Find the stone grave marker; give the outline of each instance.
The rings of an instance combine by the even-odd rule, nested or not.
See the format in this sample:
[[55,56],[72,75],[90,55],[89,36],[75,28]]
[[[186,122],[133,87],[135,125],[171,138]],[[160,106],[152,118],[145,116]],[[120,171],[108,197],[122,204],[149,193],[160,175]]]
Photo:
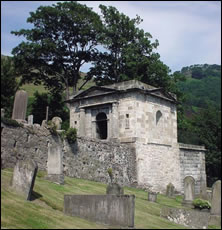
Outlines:
[[26,116],[27,104],[28,96],[27,92],[23,90],[20,90],[16,92],[14,102],[13,110],[12,119],[16,120],[25,121]]
[[185,176],[184,183],[184,199],[182,203],[184,206],[193,207],[192,203],[195,197],[195,181],[193,177],[189,176],[187,176],[186,178]]
[[211,210],[211,215],[216,215],[221,216],[221,181],[219,180],[215,182],[212,187],[212,196],[211,207],[212,205]]
[[28,118],[28,123],[29,125],[33,125],[33,115],[29,115]]
[[202,176],[201,175],[200,184],[200,198],[206,200],[210,199],[208,197],[207,190],[206,179],[206,175],[205,178]]
[[170,182],[167,186],[166,192],[166,196],[170,197],[174,197],[175,189],[174,185],[171,183]]
[[155,202],[157,201],[157,193],[152,191],[148,191],[148,201]]
[[4,118],[5,114],[5,109],[1,108],[1,117]]
[[12,181],[12,185],[13,189],[18,192],[25,196],[26,199],[29,200],[31,199],[31,196],[34,185],[37,172],[38,168],[36,162],[31,159],[27,159],[29,160],[18,160],[14,168],[13,176]]
[[60,184],[64,184],[63,166],[62,163],[62,150],[60,146],[59,145],[55,146],[48,145],[48,157],[47,170],[48,172],[47,179],[53,182]]
[[54,123],[56,127],[56,130],[61,130],[61,126],[62,120],[60,117],[53,117],[52,119],[52,123]]
[[119,185],[115,183],[111,183],[113,184],[109,184],[106,189],[106,194],[123,195],[124,193],[124,189]]

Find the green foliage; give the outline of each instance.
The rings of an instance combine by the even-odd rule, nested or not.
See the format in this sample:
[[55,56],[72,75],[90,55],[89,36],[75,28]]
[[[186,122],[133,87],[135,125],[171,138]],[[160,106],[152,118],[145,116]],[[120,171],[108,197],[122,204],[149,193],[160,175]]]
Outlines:
[[102,13],[103,29],[100,38],[100,43],[105,48],[105,52],[98,54],[95,62],[94,60],[94,67],[92,67],[88,76],[94,76],[97,85],[105,85],[111,83],[124,81],[132,79],[136,79],[149,84],[159,87],[168,88],[170,84],[170,78],[168,74],[170,72],[169,68],[160,61],[160,55],[154,52],[158,45],[158,41],[151,42],[152,35],[138,28],[138,26],[143,20],[138,16],[132,20],[127,16],[119,12],[116,8],[111,6],[107,7],[103,5],[99,5]]
[[49,120],[47,124],[48,126],[48,128],[51,134],[56,136],[57,134],[57,130],[56,132],[57,129],[55,124],[50,120]]
[[12,52],[14,56],[15,65],[20,67],[20,72],[23,82],[33,82],[37,84],[43,83],[52,92],[62,92],[65,88],[67,93],[66,97],[68,100],[69,92],[69,87],[73,86],[74,91],[80,76],[80,69],[83,64],[92,61],[96,53],[97,39],[101,26],[101,22],[98,15],[85,5],[80,4],[75,1],[70,1],[68,2],[58,3],[51,6],[40,6],[35,12],[31,12],[27,22],[33,24],[33,29],[22,29],[19,31],[13,31],[11,32],[17,36],[24,36],[28,42],[23,42],[14,48]]
[[111,184],[113,180],[113,173],[112,168],[108,168],[107,171],[111,180]]
[[55,116],[61,117],[62,121],[67,125],[68,122],[69,124],[69,111],[64,102],[63,103],[63,99],[62,95],[58,94],[52,94],[52,95],[45,93],[39,94],[37,90],[34,94],[34,98],[32,104],[30,104],[30,113],[34,115],[34,122],[37,123],[41,124],[42,120],[46,120],[46,107],[49,106],[48,116],[48,120],[50,120]]
[[19,123],[15,120],[9,118],[1,117],[1,122],[2,122],[6,125],[13,127],[23,127],[24,125],[20,123]]
[[211,207],[211,205],[209,201],[198,198],[198,199],[193,200],[192,204],[193,204],[195,208],[202,209],[210,209]]
[[18,88],[18,84],[16,80],[16,72],[11,58],[9,57],[4,57],[6,58],[1,58],[1,108],[4,108],[5,110],[5,116],[10,117],[11,117],[13,105],[13,102],[14,96]]
[[71,144],[75,142],[77,137],[77,130],[74,128],[69,128],[66,132],[65,136],[69,143]]

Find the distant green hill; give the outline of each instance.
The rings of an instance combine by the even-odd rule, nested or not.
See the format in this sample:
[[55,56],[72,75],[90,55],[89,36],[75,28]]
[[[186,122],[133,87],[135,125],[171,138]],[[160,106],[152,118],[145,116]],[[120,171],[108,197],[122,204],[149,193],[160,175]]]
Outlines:
[[180,73],[186,77],[186,81],[177,83],[179,88],[185,95],[186,99],[185,106],[186,110],[190,112],[194,112],[199,109],[207,108],[209,103],[221,109],[221,65],[211,65],[205,64],[203,65],[194,65],[187,67],[183,67],[180,72]]

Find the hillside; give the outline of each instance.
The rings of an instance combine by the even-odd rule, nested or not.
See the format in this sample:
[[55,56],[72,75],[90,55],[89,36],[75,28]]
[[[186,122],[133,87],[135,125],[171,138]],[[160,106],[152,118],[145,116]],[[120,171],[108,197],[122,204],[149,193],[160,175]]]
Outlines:
[[208,104],[212,104],[218,108],[221,108],[221,65],[209,65],[205,64],[203,65],[195,65],[187,67],[183,67],[180,72],[186,79],[186,81],[177,83],[179,88],[185,95],[186,100],[184,105],[186,112],[196,112],[200,109],[208,108]]
[[[56,229],[54,228],[90,229],[94,228],[99,229],[111,228],[108,226],[91,222],[80,218],[65,216],[63,213],[63,204],[64,194],[105,194],[107,185],[100,183],[80,179],[65,177],[65,185],[58,185],[50,182],[44,179],[45,172],[38,172],[34,188],[35,196],[32,201],[25,201],[17,194],[9,186],[12,175],[12,169],[6,169],[1,171],[1,227],[14,229],[19,228]],[[177,207],[181,207],[182,196],[177,196],[176,199],[171,199],[159,194],[157,199],[157,203],[147,202],[147,192],[139,189],[124,187],[124,194],[135,194],[136,197],[135,202],[135,228],[150,229],[184,229],[185,227],[171,222],[166,219],[160,217],[160,211],[163,206]]]

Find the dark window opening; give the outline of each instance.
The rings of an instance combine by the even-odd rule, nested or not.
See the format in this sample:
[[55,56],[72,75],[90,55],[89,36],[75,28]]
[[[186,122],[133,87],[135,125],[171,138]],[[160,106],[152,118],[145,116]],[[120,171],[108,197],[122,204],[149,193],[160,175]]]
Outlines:
[[96,127],[97,137],[100,139],[107,139],[107,117],[105,113],[99,113],[96,117]]

